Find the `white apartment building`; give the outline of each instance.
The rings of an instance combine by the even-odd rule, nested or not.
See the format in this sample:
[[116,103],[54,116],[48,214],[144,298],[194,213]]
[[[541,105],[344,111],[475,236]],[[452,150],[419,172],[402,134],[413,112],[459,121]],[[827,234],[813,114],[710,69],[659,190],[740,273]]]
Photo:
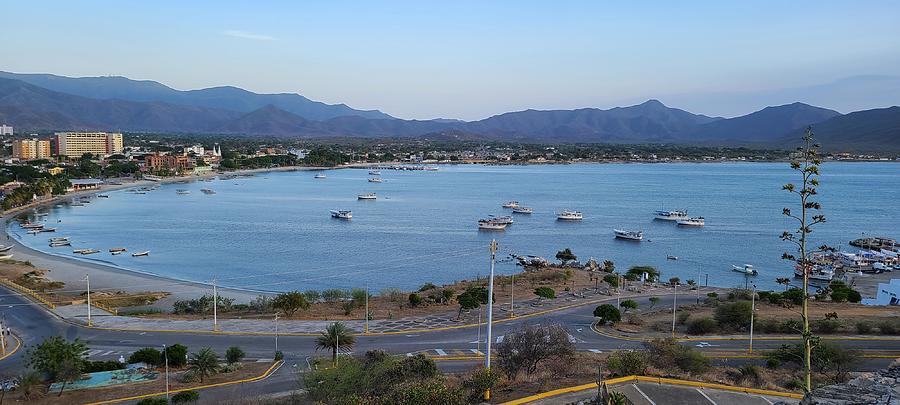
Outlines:
[[72,157],[80,157],[87,152],[96,155],[104,155],[119,154],[123,152],[123,138],[121,133],[91,132],[60,132],[54,134],[54,140],[56,144],[56,151],[57,155]]

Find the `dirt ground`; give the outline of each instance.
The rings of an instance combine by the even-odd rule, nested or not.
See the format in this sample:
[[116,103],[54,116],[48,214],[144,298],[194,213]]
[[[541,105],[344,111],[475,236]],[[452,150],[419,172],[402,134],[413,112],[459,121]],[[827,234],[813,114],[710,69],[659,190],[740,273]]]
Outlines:
[[[40,405],[47,404],[81,404],[132,396],[160,392],[165,392],[165,381],[162,371],[159,377],[152,381],[112,387],[79,390],[75,391],[64,391],[61,397],[57,396],[58,392],[46,393],[39,398],[23,399],[20,392],[7,396],[7,400],[13,399],[10,402]],[[251,378],[260,375],[272,365],[270,362],[259,363],[247,362],[239,370],[229,373],[220,373],[204,380],[202,384],[198,382],[190,383],[180,383],[177,378],[182,374],[183,370],[174,371],[170,369],[170,390],[180,389],[221,382]],[[199,391],[201,400],[204,392]]]

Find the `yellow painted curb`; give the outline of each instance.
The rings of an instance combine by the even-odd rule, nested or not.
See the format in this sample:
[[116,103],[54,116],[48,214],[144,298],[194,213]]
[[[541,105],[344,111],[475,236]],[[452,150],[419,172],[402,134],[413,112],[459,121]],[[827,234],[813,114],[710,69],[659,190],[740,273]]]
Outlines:
[[[267,377],[279,366],[284,363],[283,361],[279,361],[272,364],[272,366],[259,376],[246,379],[230,381],[193,387],[188,387],[169,391],[169,395],[176,393],[186,391],[199,390],[218,387],[257,381]],[[86,405],[96,405],[111,404],[126,401],[136,400],[146,398],[153,397],[166,396],[166,391],[115,399],[89,403]]]
[[[630,382],[650,382],[659,384],[680,385],[754,394],[799,399],[803,398],[802,394],[726,385],[722,384],[710,383],[658,377],[635,376],[631,376],[616,378],[605,380],[607,385],[615,385]],[[598,385],[594,382],[581,385],[553,390],[514,400],[503,403],[500,405],[520,405],[564,394],[596,389]]]
[[14,339],[16,343],[14,347],[10,350],[7,350],[7,353],[1,356],[0,357],[0,361],[4,360],[12,355],[17,351],[18,351],[21,346],[22,343],[20,339],[16,336],[12,334],[8,335]]

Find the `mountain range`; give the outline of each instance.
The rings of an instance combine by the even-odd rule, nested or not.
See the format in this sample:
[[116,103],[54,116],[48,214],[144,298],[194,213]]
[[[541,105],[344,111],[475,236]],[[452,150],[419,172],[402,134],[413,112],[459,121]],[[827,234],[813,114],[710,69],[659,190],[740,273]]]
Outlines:
[[900,106],[841,114],[836,111],[800,103],[773,106],[736,118],[710,117],[667,106],[655,99],[637,105],[607,109],[586,108],[571,110],[529,110],[504,113],[478,121],[397,119],[378,110],[357,110],[343,104],[331,105],[310,100],[298,94],[259,94],[229,86],[187,91],[176,90],[155,81],[139,81],[121,77],[96,77],[74,78],[43,74],[21,74],[0,72],[0,122],[25,130],[108,130],[134,132],[258,135],[292,138],[333,137],[424,137],[434,139],[454,139],[562,143],[663,143],[726,146],[767,147],[789,147],[795,144],[803,128],[812,124],[825,149],[865,152],[900,151]]

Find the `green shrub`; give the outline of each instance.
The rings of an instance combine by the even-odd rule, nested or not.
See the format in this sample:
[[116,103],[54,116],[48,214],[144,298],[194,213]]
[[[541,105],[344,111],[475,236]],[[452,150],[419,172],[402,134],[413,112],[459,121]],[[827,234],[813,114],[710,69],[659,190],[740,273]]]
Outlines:
[[728,295],[728,300],[731,301],[751,301],[752,290],[736,288],[731,290]]
[[866,321],[860,321],[855,324],[856,328],[857,334],[869,334],[872,332],[873,328],[872,324]]
[[597,307],[596,307],[593,313],[594,316],[599,318],[599,324],[602,325],[608,323],[616,323],[621,321],[621,314],[618,308],[610,304],[603,304]]
[[555,291],[551,288],[547,287],[539,287],[534,290],[534,294],[541,298],[552,299],[556,297]]
[[848,290],[848,296],[847,301],[853,303],[857,303],[861,302],[862,298],[861,293],[858,291],[854,290],[850,290],[849,292]]
[[195,391],[191,390],[182,391],[173,395],[171,398],[171,402],[174,404],[186,403],[195,402],[199,400],[199,393]]
[[718,323],[714,319],[707,317],[702,318],[693,320],[687,324],[687,333],[691,335],[703,335],[712,333],[718,330]]
[[742,329],[748,326],[750,321],[752,308],[750,301],[738,301],[721,304],[715,308],[714,315],[715,320],[724,328]]
[[225,356],[228,363],[237,363],[241,361],[245,356],[244,351],[238,347],[232,346],[227,349]]
[[156,366],[160,364],[162,359],[162,355],[160,351],[154,348],[146,347],[136,351],[130,355],[127,361],[130,364],[138,363],[142,362],[152,367]]
[[781,363],[778,359],[770,358],[766,360],[766,367],[769,369],[776,369],[780,367]]
[[677,324],[679,325],[683,325],[687,322],[691,315],[691,312],[682,311],[677,313]]
[[891,321],[886,320],[878,323],[878,327],[881,334],[886,335],[893,335],[897,334],[897,327],[895,323]]
[[644,352],[640,351],[617,350],[610,355],[607,360],[607,369],[613,373],[619,376],[641,375],[645,374],[647,367],[647,360]]
[[106,361],[85,361],[84,364],[83,372],[88,373],[117,370],[124,369],[126,365],[117,361],[113,360]]
[[776,319],[772,318],[767,318],[756,321],[755,326],[756,330],[762,333],[773,334],[781,331],[780,325],[781,326],[780,322]]
[[427,291],[430,290],[437,288],[438,287],[434,284],[430,282],[426,282],[426,283],[422,285],[418,291],[421,292]]
[[740,382],[750,382],[754,386],[758,386],[762,383],[763,379],[762,372],[757,366],[748,364],[739,368],[738,371],[739,375],[738,380]]
[[137,402],[137,405],[168,405],[168,402],[167,402],[165,397],[153,397],[151,398],[146,398],[141,400]]
[[166,348],[166,357],[168,358],[168,362],[169,366],[177,368],[184,367],[187,363],[187,355],[188,349],[186,346],[179,344],[175,344]]
[[790,288],[782,293],[781,295],[783,299],[795,305],[802,305],[804,296],[803,290],[799,288]]
[[466,394],[468,401],[467,403],[482,403],[484,392],[489,389],[493,388],[499,381],[501,377],[501,374],[484,368],[479,368],[471,373],[470,375],[463,380],[461,385]]
[[698,374],[706,371],[710,365],[710,361],[701,353],[695,350],[691,347],[679,344],[673,339],[656,339],[643,343],[646,349],[649,362],[659,369],[666,370],[677,368],[686,372]]
[[775,293],[773,292],[767,296],[766,300],[770,303],[774,305],[782,304],[781,303],[784,299],[781,293]]
[[284,357],[282,352],[280,351],[276,351],[274,356],[274,360],[276,361],[280,361],[283,360]]
[[422,303],[423,299],[420,295],[415,293],[411,293],[408,297],[408,302],[410,306],[414,308],[418,306]]
[[619,279],[618,275],[614,274],[608,274],[603,277],[603,281],[609,284],[612,288],[617,288],[619,283]]
[[826,334],[830,334],[836,332],[841,326],[841,322],[836,319],[821,319],[816,321],[811,325],[814,332],[819,333]]

